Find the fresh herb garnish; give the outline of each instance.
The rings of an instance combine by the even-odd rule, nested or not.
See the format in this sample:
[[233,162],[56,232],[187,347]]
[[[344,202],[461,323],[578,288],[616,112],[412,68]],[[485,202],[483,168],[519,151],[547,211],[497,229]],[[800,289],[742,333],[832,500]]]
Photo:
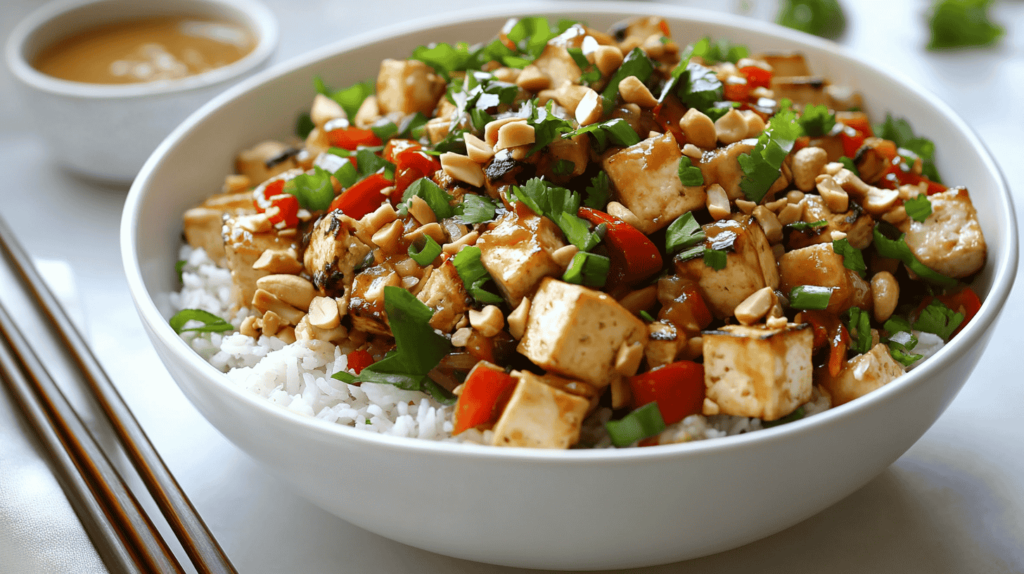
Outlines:
[[330,174],[320,167],[316,166],[313,174],[303,173],[287,181],[282,189],[286,193],[295,196],[302,208],[312,211],[319,211],[328,209],[335,196],[333,186],[330,180]]
[[[185,332],[225,332],[234,330],[234,326],[230,322],[204,310],[194,309],[183,309],[174,315],[169,321],[171,327],[178,334]],[[184,328],[189,321],[198,321],[204,324],[199,327],[194,327]]]
[[822,310],[828,307],[831,294],[833,288],[811,285],[800,285],[793,288],[789,294],[790,306],[795,309],[810,310]]
[[348,188],[355,184],[359,179],[359,175],[355,166],[348,158],[344,158],[340,167],[335,171],[333,175],[339,182],[342,188]]
[[762,427],[769,428],[793,422],[804,418],[805,414],[804,407],[800,406],[790,414],[773,421],[762,421]]
[[825,38],[834,39],[841,35],[846,25],[845,16],[838,0],[784,0],[776,19],[776,23],[791,28]]
[[610,258],[601,255],[580,251],[572,259],[562,278],[564,282],[600,288],[605,285],[610,267]]
[[886,343],[893,359],[901,363],[904,367],[908,367],[923,357],[923,355],[909,353],[916,347],[918,340],[911,330],[911,326],[908,320],[899,316],[893,316],[883,324],[883,330],[887,332],[889,336],[881,340]]
[[795,113],[790,110],[782,110],[771,118],[769,126],[759,137],[753,151],[738,156],[738,161],[744,174],[739,186],[748,200],[759,204],[780,175],[782,163],[792,148],[795,141],[800,135],[801,129],[797,123]]
[[585,188],[586,196],[583,200],[583,204],[593,209],[604,211],[609,201],[610,193],[610,181],[605,171],[601,171],[591,179],[591,185]]
[[607,422],[605,426],[613,445],[617,447],[626,447],[638,441],[658,434],[665,430],[666,426],[656,402],[652,402],[635,409],[620,420]]
[[813,222],[799,221],[788,224],[785,226],[794,230],[801,231],[807,231],[811,229],[827,226],[827,220],[819,220]]
[[689,187],[696,186],[700,186],[704,184],[704,179],[701,171],[699,167],[693,165],[691,159],[686,156],[682,156],[679,163],[678,174],[679,179],[682,185]]
[[962,313],[954,311],[935,298],[923,309],[913,325],[914,329],[935,334],[945,341],[949,340],[955,330],[962,324],[965,317]]
[[454,216],[456,211],[450,204],[453,197],[446,192],[429,178],[424,177],[414,181],[404,192],[400,202],[407,205],[415,195],[424,200],[434,213],[438,220]]
[[188,262],[185,260],[178,260],[175,264],[175,271],[178,277],[179,282],[183,281],[183,274],[184,268]]
[[600,241],[600,236],[593,237],[594,233],[582,233],[580,229],[589,229],[586,222],[577,216],[580,204],[580,197],[578,193],[560,187],[547,184],[542,178],[531,178],[524,186],[512,186],[512,192],[517,199],[525,204],[538,215],[548,217],[560,228],[567,239],[583,252],[589,250]]
[[641,82],[646,82],[650,77],[654,69],[654,64],[642,49],[637,47],[627,54],[619,68],[612,75],[606,87],[602,93],[603,103],[603,112],[606,117],[612,110],[617,102],[618,97],[619,83],[627,77],[634,76]]
[[562,137],[567,138],[583,134],[589,134],[594,138],[595,150],[599,153],[604,151],[610,145],[625,147],[631,146],[639,142],[640,138],[630,125],[623,118],[617,118],[601,123],[597,123],[582,127],[572,132],[566,133]]
[[805,106],[797,121],[806,135],[813,137],[821,137],[829,134],[836,124],[835,114],[831,113],[826,105],[816,105],[810,104]]
[[707,248],[703,251],[703,261],[706,267],[709,267],[716,270],[721,270],[725,268],[727,264],[727,253],[723,251]]
[[883,257],[896,259],[904,263],[908,269],[925,281],[944,287],[953,287],[957,281],[927,267],[917,259],[905,241],[905,234],[900,234],[897,239],[888,238],[882,229],[891,235],[899,232],[892,226],[883,221],[875,225],[873,243],[878,254]]
[[689,107],[696,108],[703,112],[713,107],[715,103],[724,99],[724,86],[712,69],[690,61],[686,67],[685,73],[679,79],[680,87],[677,94],[681,102]]
[[361,179],[378,172],[382,170],[387,178],[393,180],[396,166],[377,154],[375,150],[370,148],[359,148],[355,153],[358,174]]
[[865,276],[867,269],[861,250],[854,248],[846,238],[832,241],[833,251],[843,257],[843,264],[845,268],[853,271],[862,277]]
[[692,212],[686,212],[670,224],[666,231],[666,252],[672,254],[705,241],[706,235],[699,223],[695,219]]
[[850,349],[859,354],[863,354],[869,352],[871,348],[872,336],[870,324],[870,314],[858,307],[854,306],[849,309],[844,315],[844,321],[851,339],[851,344]]
[[462,201],[455,207],[455,213],[463,224],[475,224],[491,221],[495,218],[497,207],[497,203],[493,200],[487,197],[470,193],[466,193],[463,197]]
[[535,142],[527,155],[529,156],[544,148],[563,134],[573,131],[572,124],[554,114],[553,109],[553,100],[548,102],[545,107],[538,107],[536,98],[524,104],[519,113],[526,112],[527,123],[534,128],[535,136]]
[[316,126],[313,122],[309,113],[300,113],[296,121],[295,134],[304,141]]
[[927,49],[932,50],[978,46],[986,46],[996,43],[1004,34],[1004,28],[989,19],[988,10],[992,3],[992,0],[940,0],[934,4],[929,21],[931,36]]
[[448,339],[434,331],[429,324],[433,311],[408,291],[399,287],[385,286],[384,291],[384,305],[390,327],[396,343],[396,350],[389,352],[383,359],[366,367],[357,376],[342,370],[331,377],[347,383],[366,382],[390,384],[402,389],[426,392],[441,404],[453,404],[456,400],[454,396],[431,380],[427,375],[452,349]]
[[594,64],[590,63],[580,48],[569,48],[568,52],[581,71],[580,84],[588,86],[601,79],[601,74]]
[[649,322],[653,322],[656,320],[655,319],[649,312],[645,310],[641,310],[639,314],[639,315],[644,321]]
[[922,194],[915,197],[904,201],[904,206],[908,217],[919,222],[924,222],[932,212],[932,205],[927,195]]
[[561,176],[570,175],[572,174],[575,168],[575,163],[569,160],[559,159],[554,164],[551,169],[553,174]]
[[922,160],[922,174],[933,182],[942,183],[934,162],[935,147],[933,142],[927,138],[916,136],[908,121],[902,118],[895,118],[888,114],[883,124],[874,126],[874,134],[881,138],[893,141],[898,148],[902,148],[911,152]]
[[839,157],[839,162],[843,164],[843,166],[857,176],[860,177],[859,170],[856,165],[853,159],[846,156]]
[[746,46],[738,44],[733,44],[726,40],[722,39],[715,41],[711,41],[709,37],[704,37],[693,45],[692,50],[692,55],[699,57],[707,64],[711,64],[728,61],[734,64],[749,55],[749,51]]
[[468,246],[461,249],[452,260],[454,266],[464,285],[466,290],[477,302],[485,304],[498,304],[504,301],[501,297],[487,290],[483,289],[483,285],[492,280],[491,276],[481,261],[482,252],[478,246]]
[[363,102],[368,97],[374,94],[376,83],[376,79],[369,79],[359,83],[354,84],[346,88],[334,91],[329,88],[319,76],[314,76],[314,86],[317,92],[330,98],[337,102],[344,110],[348,118],[354,118]]
[[408,252],[409,257],[422,267],[430,265],[442,251],[441,247],[430,235],[422,234],[421,239],[409,245]]

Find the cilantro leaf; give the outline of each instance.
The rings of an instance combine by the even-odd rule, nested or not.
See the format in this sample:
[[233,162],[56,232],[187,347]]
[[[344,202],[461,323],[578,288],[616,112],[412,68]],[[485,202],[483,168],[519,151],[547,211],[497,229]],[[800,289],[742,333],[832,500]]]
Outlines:
[[871,348],[872,336],[870,324],[870,314],[855,306],[849,309],[844,315],[844,320],[851,339],[851,344],[850,349],[859,354],[863,354],[869,352]]
[[586,197],[583,201],[583,204],[593,209],[601,210],[605,210],[609,200],[610,192],[610,181],[605,171],[600,171],[597,175],[592,178],[590,186],[586,187]]
[[686,156],[682,156],[679,165],[678,172],[678,176],[682,185],[689,187],[704,185],[704,179],[701,171],[699,167],[693,165],[691,159]]
[[854,248],[846,238],[832,241],[834,253],[843,256],[843,263],[844,267],[858,273],[861,277],[865,276],[867,269],[861,250]]
[[905,234],[900,234],[897,239],[892,239],[882,232],[883,228],[890,234],[899,233],[891,225],[884,222],[880,222],[875,225],[873,243],[876,250],[880,256],[899,260],[911,271],[925,281],[944,287],[950,287],[956,285],[956,280],[948,277],[927,267],[917,259],[905,241]]
[[582,73],[579,84],[588,86],[601,79],[601,74],[594,64],[591,64],[583,53],[582,49],[578,48],[569,48],[568,52]]
[[954,331],[958,328],[965,318],[963,314],[954,311],[935,298],[921,312],[918,318],[913,324],[913,328],[917,330],[932,333],[941,337],[944,341],[948,341]]
[[850,158],[846,156],[839,157],[839,162],[843,164],[843,166],[857,176],[860,177],[859,170],[856,165],[854,161]]
[[425,46],[420,46],[414,49],[409,59],[421,61],[431,67],[439,75],[447,79],[453,71],[463,71],[473,67],[478,67],[474,52],[472,52],[466,44],[458,44],[454,47],[446,43],[432,43]]
[[396,167],[394,164],[381,157],[371,148],[360,148],[355,152],[357,167],[357,173],[361,179],[382,170],[388,178],[393,180]]
[[817,105],[809,104],[803,109],[801,114],[797,120],[806,135],[813,137],[819,137],[824,136],[830,133],[836,123],[835,114],[831,113],[826,105]]
[[776,23],[794,29],[822,37],[832,39],[839,37],[844,30],[846,25],[845,16],[838,0],[784,0],[776,17]]
[[483,289],[483,285],[492,279],[489,273],[481,260],[482,253],[479,247],[473,246],[468,246],[461,249],[451,260],[467,291],[477,302],[487,304],[500,304],[503,300],[500,296]]
[[736,64],[740,59],[749,56],[749,51],[746,46],[738,44],[732,44],[728,41],[723,39],[712,41],[709,37],[704,37],[693,45],[692,50],[692,55],[699,57],[707,64],[711,64],[727,61]]
[[376,83],[376,79],[369,79],[340,90],[332,91],[325,85],[320,77],[316,75],[314,82],[318,92],[329,97],[338,103],[342,107],[345,112],[347,117],[353,118],[366,98],[374,94]]
[[572,259],[562,278],[564,282],[594,287],[602,287],[606,283],[608,272],[610,268],[610,258],[601,255],[579,251]]
[[316,126],[313,122],[309,113],[301,113],[297,118],[295,131],[297,136],[302,139],[305,140]]
[[599,244],[602,239],[602,233],[597,231],[592,232],[586,222],[581,218],[566,212],[562,212],[557,223],[569,242],[577,247],[581,252],[590,251]]
[[666,251],[671,254],[683,249],[705,242],[706,235],[699,223],[695,219],[692,212],[686,212],[670,224],[666,231]]
[[617,118],[601,123],[597,123],[582,127],[574,131],[564,134],[563,139],[583,134],[590,134],[594,139],[596,151],[600,153],[610,145],[626,147],[639,143],[640,138],[630,125],[623,118]]
[[535,132],[535,141],[534,145],[527,154],[529,156],[545,147],[565,133],[573,131],[572,124],[568,121],[555,115],[553,111],[553,100],[548,102],[545,107],[538,107],[536,98],[526,103],[519,113],[527,112],[527,123],[533,127]]
[[416,180],[407,188],[402,197],[401,202],[407,204],[415,196],[421,197],[433,211],[438,220],[454,216],[456,211],[450,204],[453,198],[433,181],[425,177]]
[[484,223],[493,220],[495,216],[497,208],[497,203],[493,200],[487,197],[470,193],[466,193],[463,197],[462,201],[455,207],[455,213],[463,223],[468,224]]
[[[185,332],[222,332],[233,331],[234,327],[230,322],[204,310],[196,309],[183,309],[174,315],[169,321],[171,327],[178,334]],[[200,327],[196,327],[184,328],[189,321],[198,321],[204,324]]]
[[582,251],[591,250],[602,238],[589,232],[589,228],[586,222],[577,216],[580,205],[580,197],[578,193],[560,187],[549,185],[541,178],[532,178],[523,186],[512,186],[512,193],[518,200],[523,202],[536,214],[549,218],[558,226],[569,241]]
[[703,253],[703,261],[706,267],[712,268],[716,270],[721,270],[725,268],[727,264],[727,254],[723,251],[719,251],[714,249],[706,248]]
[[905,318],[898,316],[893,316],[884,323],[883,328],[889,335],[881,340],[888,346],[890,353],[894,360],[901,363],[905,367],[909,367],[924,356],[908,352],[916,347],[918,340],[911,332],[912,327]]
[[316,166],[313,174],[301,174],[286,182],[282,190],[286,193],[295,196],[302,208],[312,211],[320,211],[328,209],[335,196],[333,186],[330,180],[330,174],[320,167]]
[[754,149],[750,152],[739,156],[738,160],[744,175],[739,185],[747,200],[759,204],[780,175],[782,164],[791,149],[796,139],[800,136],[801,128],[796,122],[795,113],[790,110],[782,110],[771,118],[768,128],[760,136]]
[[575,164],[571,160],[558,159],[551,168],[553,174],[561,176],[570,175],[572,174],[575,168]]
[[384,291],[384,303],[389,325],[396,342],[396,350],[389,353],[381,360],[365,368],[357,375],[342,371],[331,376],[346,383],[367,382],[390,384],[406,390],[414,390],[426,392],[443,404],[452,404],[454,397],[426,376],[452,350],[448,339],[434,331],[429,324],[433,311],[408,291],[399,287],[385,286]]
[[641,82],[646,82],[650,77],[654,69],[654,64],[643,50],[638,47],[628,53],[619,68],[612,75],[606,87],[602,93],[604,115],[609,114],[617,102],[619,83],[627,77],[634,76]]
[[934,157],[935,149],[934,143],[929,139],[915,135],[912,128],[907,120],[902,118],[895,118],[888,114],[883,124],[874,126],[874,133],[880,138],[893,141],[897,147],[910,151],[922,160],[922,175],[935,182],[943,183],[936,169]]
[[724,99],[724,88],[716,73],[709,68],[690,61],[686,68],[685,77],[681,76],[679,81],[681,86],[677,93],[681,102],[689,107],[696,108],[702,112],[712,107],[715,103]]
[[989,20],[988,10],[992,3],[991,0],[939,0],[933,7],[929,21],[931,36],[927,49],[934,50],[991,45],[1000,39],[1005,33],[1003,27]]
[[932,208],[931,203],[927,195],[922,194],[915,197],[904,201],[904,205],[907,215],[912,219],[919,222],[924,222],[932,212]]

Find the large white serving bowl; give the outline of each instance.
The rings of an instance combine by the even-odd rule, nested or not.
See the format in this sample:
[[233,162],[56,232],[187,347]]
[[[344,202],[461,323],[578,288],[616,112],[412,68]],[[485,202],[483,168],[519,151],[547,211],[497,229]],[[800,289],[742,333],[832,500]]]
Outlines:
[[806,54],[815,72],[863,92],[867,108],[876,119],[888,111],[909,119],[916,130],[938,142],[937,162],[945,179],[969,187],[988,242],[988,263],[972,285],[985,301],[978,315],[952,342],[914,372],[861,399],[822,414],[773,429],[723,439],[654,448],[570,452],[481,447],[385,437],[297,415],[237,387],[193,352],[168,326],[168,294],[180,288],[173,268],[181,241],[181,213],[219,188],[238,150],[265,138],[290,135],[297,113],[308,109],[313,93],[310,79],[319,73],[330,85],[343,86],[375,75],[383,57],[405,58],[416,46],[435,41],[481,41],[489,39],[512,13],[509,8],[440,17],[365,35],[330,46],[257,76],[217,98],[183,123],[148,160],[127,198],[121,231],[123,258],[131,292],[151,341],[181,389],[212,424],[301,495],[355,525],[406,544],[460,558],[511,566],[564,569],[624,568],[671,562],[726,550],[762,538],[810,517],[864,485],[904,453],[950,404],[981,357],[1016,273],[1018,240],[1010,194],[990,154],[963,121],[934,96],[892,74],[867,65],[832,44],[774,26],[739,18],[659,5],[569,3],[516,9],[516,13],[582,19],[600,29],[640,12],[667,16],[675,38],[683,42],[709,35],[747,44],[754,50],[798,50]]

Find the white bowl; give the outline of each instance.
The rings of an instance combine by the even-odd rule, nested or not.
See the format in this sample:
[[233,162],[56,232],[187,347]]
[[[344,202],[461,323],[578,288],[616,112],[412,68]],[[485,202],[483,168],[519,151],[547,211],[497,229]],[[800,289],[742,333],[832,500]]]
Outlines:
[[866,104],[876,117],[887,110],[909,119],[917,130],[938,142],[937,160],[945,179],[970,187],[989,246],[987,264],[973,284],[985,301],[979,313],[953,341],[917,370],[863,398],[813,417],[751,434],[680,445],[625,450],[559,451],[504,449],[386,437],[297,415],[237,387],[193,352],[168,326],[168,294],[178,288],[174,266],[182,228],[178,215],[219,186],[237,150],[268,137],[289,135],[296,114],[310,106],[312,77],[320,73],[330,85],[341,86],[375,75],[381,58],[407,56],[414,47],[433,41],[481,41],[490,38],[512,12],[510,8],[449,16],[369,34],[328,47],[256,77],[217,98],[179,127],[148,161],[129,193],[122,224],[122,250],[129,286],[148,333],[164,363],[190,401],[224,434],[310,501],[360,527],[412,546],[466,559],[518,567],[569,569],[625,568],[671,562],[722,551],[762,538],[804,520],[860,488],[903,454],[950,404],[981,356],[1016,273],[1018,240],[1010,195],[993,159],[972,131],[946,105],[917,86],[857,60],[833,44],[774,26],[670,6],[600,3],[516,8],[516,13],[579,18],[600,29],[639,11],[668,16],[675,38],[683,41],[709,35],[747,44],[753,49],[798,49],[806,54],[814,70],[863,92]]
[[[233,83],[251,75],[264,66],[276,47],[278,35],[276,19],[264,5],[254,0],[162,0],[158,2],[139,2],[135,0],[73,0],[46,4],[15,26],[6,46],[6,62],[15,77],[19,104],[29,110],[55,161],[71,170],[93,178],[127,183],[131,181],[160,142],[187,116]],[[30,64],[40,50],[67,36],[92,27],[121,20],[170,15],[180,15],[224,19],[239,24],[253,34],[256,44],[250,53],[232,64],[179,80],[117,85],[90,84],[59,79],[39,72]]]

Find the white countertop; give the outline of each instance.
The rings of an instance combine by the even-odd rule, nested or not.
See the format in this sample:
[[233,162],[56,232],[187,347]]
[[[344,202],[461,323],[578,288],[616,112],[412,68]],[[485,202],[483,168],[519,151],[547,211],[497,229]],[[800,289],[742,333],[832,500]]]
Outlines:
[[[240,572],[510,572],[514,570],[451,559],[398,544],[364,531],[314,507],[271,476],[214,430],[182,396],[145,337],[126,288],[118,246],[119,221],[126,190],[83,181],[55,168],[12,97],[10,72],[3,68],[0,79],[0,211],[34,257],[66,260],[72,267],[94,351],[178,479]],[[1024,426],[1019,415],[1024,393],[1019,363],[1021,339],[1013,320],[1024,318],[1024,284],[1019,280],[980,365],[950,408],[913,448],[872,482],[835,506],[779,534],[726,553],[648,570],[652,572],[734,572],[750,567],[762,572],[1024,572]],[[1024,201],[1021,134],[1024,129],[1024,4],[1003,2],[994,13],[1008,31],[999,48],[936,55],[923,50],[928,35],[922,15],[929,2],[848,1],[845,44],[868,61],[899,70],[949,103],[981,136],[1005,172],[1019,207]],[[265,0],[280,18],[282,38],[275,62],[352,34],[394,22],[395,15],[411,19],[437,12],[436,4],[403,0],[383,9],[380,3],[308,1],[297,7],[284,0]],[[47,571],[83,571],[92,558],[79,548],[81,537],[46,537],[0,521],[0,571],[11,571],[15,564],[33,564],[32,536],[38,536],[37,546],[82,558],[38,561]],[[21,443],[25,452],[39,449],[16,435],[17,424],[0,427],[0,486],[16,483],[11,444]],[[13,25],[41,2],[26,0],[0,2],[0,35],[5,39]],[[40,501],[40,512],[68,513],[58,501]],[[477,4],[473,0],[446,0],[442,9],[453,10]],[[750,9],[756,16],[771,17],[772,7],[762,3]],[[720,3],[732,11],[751,3],[737,0]],[[0,511],[5,500],[29,492],[0,492]],[[13,412],[0,393],[0,418]],[[91,425],[103,434],[102,424],[85,414]],[[709,0],[685,5],[717,5]]]

